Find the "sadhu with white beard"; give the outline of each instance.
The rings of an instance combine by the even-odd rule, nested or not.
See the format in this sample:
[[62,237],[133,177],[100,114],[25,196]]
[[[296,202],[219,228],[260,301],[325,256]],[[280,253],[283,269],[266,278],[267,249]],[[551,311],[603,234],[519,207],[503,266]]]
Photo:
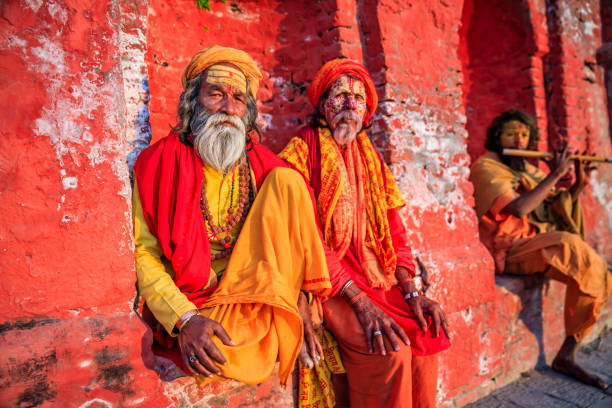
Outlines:
[[194,374],[201,384],[216,375],[254,384],[264,381],[272,371],[278,358],[280,381],[285,383],[293,367],[302,343],[304,329],[297,306],[300,289],[321,295],[331,294],[332,286],[339,287],[341,283],[329,281],[325,250],[322,245],[313,210],[311,196],[301,176],[285,166],[279,158],[256,141],[259,132],[255,123],[257,112],[255,100],[261,74],[249,54],[235,49],[213,46],[195,54],[182,76],[183,90],[178,107],[179,123],[166,137],[143,151],[136,162],[133,204],[135,250],[139,290],[146,301],[144,317],[152,323],[155,340],[152,348],[156,355],[171,360],[186,373]]

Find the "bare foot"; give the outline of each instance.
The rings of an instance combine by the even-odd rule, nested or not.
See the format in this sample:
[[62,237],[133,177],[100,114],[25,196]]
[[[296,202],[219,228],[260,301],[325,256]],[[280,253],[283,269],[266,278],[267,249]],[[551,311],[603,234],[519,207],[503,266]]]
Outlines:
[[576,363],[575,361],[561,358],[557,355],[552,364],[553,370],[570,376],[586,384],[594,386],[603,390],[607,390],[608,386],[605,380],[596,375],[589,372]]
[[565,340],[562,346],[552,364],[552,369],[556,371],[572,377],[586,384],[594,386],[603,390],[607,390],[608,386],[605,380],[594,374],[589,372],[576,363],[574,356],[579,344],[572,336],[568,336]]

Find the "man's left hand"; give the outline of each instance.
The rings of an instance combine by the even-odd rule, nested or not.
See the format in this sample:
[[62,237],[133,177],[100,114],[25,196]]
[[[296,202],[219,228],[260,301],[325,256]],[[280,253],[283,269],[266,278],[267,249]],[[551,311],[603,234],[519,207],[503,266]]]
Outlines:
[[430,315],[433,322],[434,337],[439,337],[440,325],[449,339],[451,339],[450,330],[449,330],[446,316],[439,303],[424,296],[417,296],[409,298],[407,301],[412,310],[415,315],[417,322],[423,331],[427,331],[427,322],[424,315]]

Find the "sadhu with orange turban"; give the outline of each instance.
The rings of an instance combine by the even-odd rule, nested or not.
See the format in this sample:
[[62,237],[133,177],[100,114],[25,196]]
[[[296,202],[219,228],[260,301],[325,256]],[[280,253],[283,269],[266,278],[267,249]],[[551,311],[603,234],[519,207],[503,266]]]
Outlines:
[[[434,407],[437,385],[438,353],[450,346],[445,315],[437,302],[427,298],[418,290],[414,280],[416,271],[406,231],[398,211],[406,204],[392,174],[371,143],[364,128],[375,113],[378,100],[373,80],[362,64],[346,59],[335,59],[324,64],[313,80],[308,91],[309,99],[316,111],[315,120],[300,130],[279,155],[300,173],[314,190],[325,244],[334,252],[326,258],[330,276],[339,277],[345,282],[340,292],[322,300],[317,298],[312,303],[313,312],[321,305],[321,319],[333,336],[326,332],[321,336],[322,343],[333,349],[336,340],[347,376],[337,376],[335,384],[348,380],[348,395],[336,394],[337,402],[350,400],[350,407]],[[323,405],[332,406],[334,399],[325,386],[330,374],[342,371],[328,365],[330,371],[318,367],[313,371],[302,369],[303,378],[318,376],[310,388],[301,390],[305,398],[322,401]]]
[[191,60],[182,77],[183,90],[178,107],[178,123],[168,136],[142,151],[134,167],[135,179],[133,198],[134,234],[138,287],[147,304],[143,314],[154,332],[153,352],[161,361],[155,365],[167,367],[170,359],[184,372],[194,374],[201,385],[213,377],[231,378],[251,384],[260,383],[268,377],[278,361],[278,374],[282,383],[286,383],[301,347],[304,329],[297,305],[301,290],[324,296],[329,295],[332,286],[326,265],[326,254],[317,227],[315,211],[303,211],[314,204],[302,177],[261,144],[246,141],[247,132],[256,126],[257,109],[254,100],[262,76],[252,58],[243,51],[214,45],[197,53]]

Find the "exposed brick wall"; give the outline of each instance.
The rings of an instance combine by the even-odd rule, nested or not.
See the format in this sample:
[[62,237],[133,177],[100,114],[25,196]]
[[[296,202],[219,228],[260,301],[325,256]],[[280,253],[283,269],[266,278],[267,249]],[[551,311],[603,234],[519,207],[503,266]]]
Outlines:
[[[453,348],[442,355],[438,399],[441,407],[458,407],[516,378],[521,372],[551,359],[562,339],[562,285],[536,279],[494,278],[491,258],[478,240],[471,185],[467,180],[470,161],[481,152],[486,127],[494,116],[511,105],[522,107],[536,115],[543,134],[542,148],[565,136],[575,148],[590,147],[612,157],[603,67],[595,64],[595,52],[611,40],[611,6],[601,9],[599,0],[446,1],[422,2],[393,0],[251,1],[211,1],[212,11],[198,10],[192,0],[36,1],[17,0],[0,5],[0,58],[3,129],[0,145],[0,205],[6,212],[0,227],[0,258],[4,267],[0,293],[5,302],[0,310],[0,406],[52,405],[69,407],[126,406],[166,407],[182,405],[246,407],[291,406],[291,391],[281,389],[274,375],[259,387],[224,381],[199,389],[189,377],[166,383],[157,379],[149,349],[152,336],[132,311],[135,279],[131,236],[129,167],[143,146],[166,135],[174,120],[182,70],[193,53],[215,43],[244,49],[255,58],[264,76],[258,100],[266,145],[278,152],[313,111],[306,97],[307,85],[323,62],[342,55],[364,62],[374,79],[381,102],[369,133],[393,171],[409,204],[402,212],[415,251],[433,284],[429,294],[443,303],[454,331]],[[610,260],[612,256],[612,166],[601,166],[585,196],[590,242]],[[612,321],[609,308],[593,334]]]
[[[561,140],[568,141],[571,148],[581,151],[585,149],[606,157],[612,156],[612,140],[610,139],[608,109],[606,102],[606,88],[604,84],[604,69],[596,63],[596,53],[602,42],[600,1],[594,0],[588,1],[552,1],[548,10],[549,37],[551,44],[549,78],[549,142],[553,145]],[[589,242],[601,253],[609,259],[612,255],[612,168],[608,165],[600,165],[598,171],[594,174],[583,200],[586,208],[587,236]]]

